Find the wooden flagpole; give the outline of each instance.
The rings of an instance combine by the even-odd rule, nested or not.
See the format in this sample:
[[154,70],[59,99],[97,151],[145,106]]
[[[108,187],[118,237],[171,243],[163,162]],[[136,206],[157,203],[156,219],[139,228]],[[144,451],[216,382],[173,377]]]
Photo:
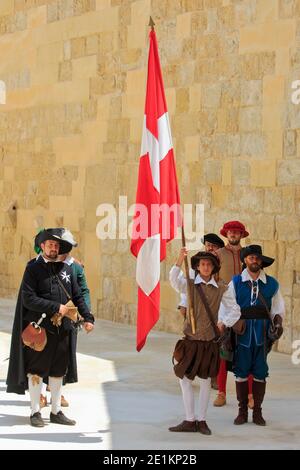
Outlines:
[[[185,256],[184,259],[185,272],[186,276],[187,284],[188,306],[188,316],[191,326],[193,335],[196,331],[193,304],[192,292],[191,285],[191,281],[189,273],[189,268],[187,256]],[[182,224],[182,247],[186,247],[186,243],[184,227]]]

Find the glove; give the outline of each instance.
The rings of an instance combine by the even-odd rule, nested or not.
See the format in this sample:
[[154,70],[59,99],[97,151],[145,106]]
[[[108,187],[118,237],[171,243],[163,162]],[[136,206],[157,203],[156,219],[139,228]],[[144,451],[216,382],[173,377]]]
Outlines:
[[274,318],[273,327],[272,324],[269,328],[268,334],[268,338],[273,342],[277,341],[282,335],[283,333],[282,321],[282,317],[280,315],[276,315]]

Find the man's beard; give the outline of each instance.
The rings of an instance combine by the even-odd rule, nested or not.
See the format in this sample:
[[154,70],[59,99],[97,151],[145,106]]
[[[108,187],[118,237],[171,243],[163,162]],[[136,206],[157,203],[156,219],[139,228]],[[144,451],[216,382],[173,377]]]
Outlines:
[[50,251],[50,253],[48,254],[46,254],[46,256],[48,259],[55,260],[58,258],[58,252]]
[[254,264],[250,264],[248,267],[249,270],[254,273],[258,272],[261,268],[261,266],[256,263],[252,263]]
[[236,240],[229,240],[229,244],[235,246],[239,245],[240,243],[240,239]]

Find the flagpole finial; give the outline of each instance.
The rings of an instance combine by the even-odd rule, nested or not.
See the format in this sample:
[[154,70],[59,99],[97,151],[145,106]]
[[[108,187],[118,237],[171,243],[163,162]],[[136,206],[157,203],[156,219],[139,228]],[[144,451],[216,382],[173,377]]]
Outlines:
[[151,16],[150,15],[149,25],[151,28],[153,32],[154,30],[154,28],[155,24]]

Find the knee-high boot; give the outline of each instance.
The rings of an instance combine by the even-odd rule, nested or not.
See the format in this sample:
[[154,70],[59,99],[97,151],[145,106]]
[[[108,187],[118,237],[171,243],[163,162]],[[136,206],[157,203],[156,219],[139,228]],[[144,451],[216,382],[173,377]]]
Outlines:
[[258,425],[262,426],[266,426],[266,421],[264,419],[262,415],[262,408],[261,406],[263,402],[266,388],[266,382],[259,382],[254,379],[253,384],[253,397],[254,401],[253,416],[253,422]]
[[236,381],[236,390],[237,398],[239,406],[239,411],[238,415],[234,421],[235,426],[236,425],[240,425],[246,423],[248,420],[248,381],[244,381],[242,382]]

